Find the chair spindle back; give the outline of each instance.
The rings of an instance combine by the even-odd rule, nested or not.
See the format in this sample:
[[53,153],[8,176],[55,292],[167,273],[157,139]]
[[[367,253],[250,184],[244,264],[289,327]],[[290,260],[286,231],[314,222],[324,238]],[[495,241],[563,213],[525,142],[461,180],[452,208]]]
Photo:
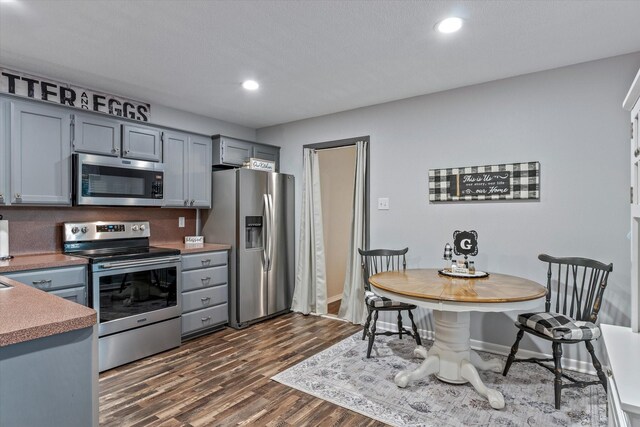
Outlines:
[[[552,311],[567,315],[577,320],[584,321],[596,322],[602,301],[602,296],[607,285],[609,273],[613,270],[613,264],[605,264],[598,261],[586,258],[572,257],[557,258],[542,253],[538,258],[542,261],[548,263],[547,278],[547,291],[545,307],[546,312]],[[555,295],[555,301],[551,295]]]
[[389,271],[406,270],[406,260],[405,255],[408,251],[408,247],[400,250],[381,249],[367,250],[358,249],[361,256],[361,264],[363,272],[363,281],[365,290],[370,291],[369,276],[382,272]]

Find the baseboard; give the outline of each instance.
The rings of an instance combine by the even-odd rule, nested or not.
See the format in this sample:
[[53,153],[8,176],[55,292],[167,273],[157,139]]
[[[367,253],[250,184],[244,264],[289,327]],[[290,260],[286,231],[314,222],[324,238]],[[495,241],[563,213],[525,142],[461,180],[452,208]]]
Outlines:
[[339,294],[332,297],[330,297],[327,299],[327,303],[329,304],[342,299],[343,294]]
[[[472,339],[471,342],[471,348],[475,350],[485,351],[506,356],[510,353],[511,347]],[[595,375],[596,373],[590,362],[587,362],[574,359],[569,359],[562,357],[562,365],[563,369]],[[541,353],[523,349],[519,349],[517,354],[519,359],[534,358],[552,358],[550,354]],[[376,327],[379,329],[397,332],[397,324],[378,320]],[[420,336],[432,340],[434,339],[434,332],[429,330],[419,329]]]

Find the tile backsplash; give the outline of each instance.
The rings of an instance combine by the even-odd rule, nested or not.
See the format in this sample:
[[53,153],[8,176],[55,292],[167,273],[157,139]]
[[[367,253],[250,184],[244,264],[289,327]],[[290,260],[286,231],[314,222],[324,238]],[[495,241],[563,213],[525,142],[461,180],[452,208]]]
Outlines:
[[[150,220],[151,237],[149,243],[154,244],[183,241],[185,235],[195,235],[196,211],[191,209],[134,208],[106,207],[72,207],[68,208],[52,207],[12,207],[0,209],[0,213],[4,219],[9,220],[9,251],[11,255],[16,255],[57,252],[62,250],[62,224],[66,222],[97,221]],[[185,217],[185,228],[178,228],[178,217]]]

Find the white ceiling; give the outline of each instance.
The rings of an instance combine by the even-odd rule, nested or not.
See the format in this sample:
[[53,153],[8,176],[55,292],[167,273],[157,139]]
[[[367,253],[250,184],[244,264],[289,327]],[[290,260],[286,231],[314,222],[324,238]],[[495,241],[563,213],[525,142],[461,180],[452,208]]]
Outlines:
[[[640,1],[308,1],[102,0],[18,0],[15,4],[0,3],[0,65],[143,101],[160,104],[255,128],[267,126],[561,66],[633,52],[640,51]],[[446,35],[434,32],[435,22],[450,15],[462,16],[466,24],[458,34]],[[261,82],[258,92],[245,92],[239,84],[250,77]]]

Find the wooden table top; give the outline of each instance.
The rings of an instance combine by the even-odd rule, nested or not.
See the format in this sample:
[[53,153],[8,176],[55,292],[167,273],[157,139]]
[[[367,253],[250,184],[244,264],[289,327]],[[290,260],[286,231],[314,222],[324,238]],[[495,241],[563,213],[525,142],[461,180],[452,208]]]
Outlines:
[[546,295],[547,288],[538,283],[519,277],[494,273],[490,273],[488,277],[471,279],[449,277],[439,274],[437,269],[408,269],[404,271],[394,271],[379,273],[371,276],[368,281],[377,288],[405,296],[441,301],[484,303],[499,303],[535,300]]

